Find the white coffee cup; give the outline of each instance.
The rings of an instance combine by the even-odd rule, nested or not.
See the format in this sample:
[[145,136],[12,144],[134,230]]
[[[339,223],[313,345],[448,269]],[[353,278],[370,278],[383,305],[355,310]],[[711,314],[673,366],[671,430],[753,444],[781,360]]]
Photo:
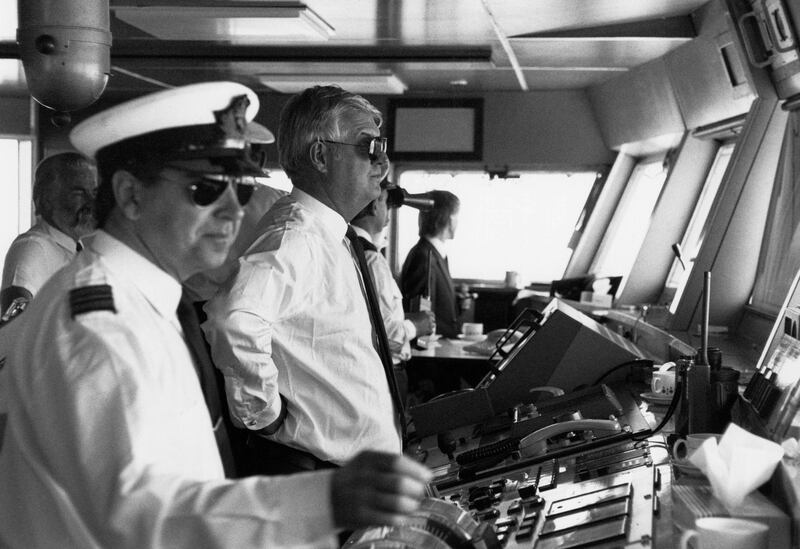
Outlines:
[[695,451],[702,445],[704,441],[710,438],[715,438],[718,443],[722,435],[715,433],[693,433],[685,436],[687,437],[678,439],[673,443],[672,454],[674,459],[679,462],[685,462],[691,454]]
[[672,396],[675,391],[676,379],[674,370],[670,370],[676,365],[672,362],[667,362],[660,367],[657,371],[653,372],[651,380],[651,391],[654,393],[666,396]]
[[473,323],[465,322],[462,326],[462,333],[466,336],[477,336],[483,334],[483,323]]
[[651,389],[653,393],[660,394],[667,396],[672,396],[675,391],[675,372],[654,372],[651,381]]
[[689,540],[697,540],[691,545],[696,549],[764,549],[768,547],[769,531],[767,524],[751,520],[726,517],[703,517],[695,520],[695,528],[686,530],[682,535],[678,546],[682,549],[687,549]]

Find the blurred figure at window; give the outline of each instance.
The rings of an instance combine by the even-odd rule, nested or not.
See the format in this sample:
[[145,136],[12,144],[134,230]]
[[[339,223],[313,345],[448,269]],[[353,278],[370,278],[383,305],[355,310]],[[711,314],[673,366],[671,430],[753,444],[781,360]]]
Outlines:
[[454,194],[448,191],[435,190],[428,194],[434,201],[433,208],[419,213],[419,240],[409,252],[402,267],[400,283],[404,301],[404,306],[407,311],[426,309],[425,300],[430,300],[430,307],[436,318],[436,331],[444,337],[455,338],[460,332],[455,288],[450,273],[447,255],[447,241],[453,239],[457,229],[460,201]]

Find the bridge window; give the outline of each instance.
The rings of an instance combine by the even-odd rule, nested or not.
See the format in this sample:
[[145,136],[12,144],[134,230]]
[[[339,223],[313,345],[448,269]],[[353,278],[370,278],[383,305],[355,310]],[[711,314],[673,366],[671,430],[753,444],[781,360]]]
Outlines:
[[6,138],[0,138],[0,165],[4,167],[0,173],[0,257],[4,258],[11,243],[18,234],[30,228],[32,220],[32,176],[31,172],[32,160],[32,141]]
[[683,266],[676,258],[672,266],[665,287],[677,289],[669,311],[674,312],[679,302],[685,285],[704,240],[707,228],[707,219],[735,147],[735,143],[731,142],[723,145],[718,149],[715,159],[709,171],[701,193],[681,243]]
[[[547,282],[561,278],[572,253],[568,245],[578,219],[597,176],[594,171],[572,172],[521,172],[502,178],[492,178],[484,172],[466,171],[453,172],[410,170],[399,173],[398,184],[413,195],[435,189],[452,191],[461,202],[458,228],[454,239],[448,243],[449,265],[453,278],[475,281],[503,281],[506,271],[518,271],[520,283]],[[418,210],[402,206],[397,213],[397,256],[400,266],[418,237]]]
[[590,271],[599,276],[623,276],[623,284],[633,265],[650,225],[651,217],[667,175],[662,156],[646,158],[638,163],[633,170],[607,230],[601,243]]

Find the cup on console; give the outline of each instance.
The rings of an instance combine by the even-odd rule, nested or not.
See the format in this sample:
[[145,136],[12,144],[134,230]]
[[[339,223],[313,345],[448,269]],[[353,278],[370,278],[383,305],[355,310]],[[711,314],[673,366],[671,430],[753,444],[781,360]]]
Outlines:
[[692,433],[694,434],[689,434],[684,438],[680,438],[675,441],[673,445],[672,452],[673,458],[677,461],[682,463],[687,461],[689,456],[701,446],[704,441],[710,438],[715,438],[719,442],[722,436],[721,434],[713,433]]
[[660,366],[658,370],[653,372],[651,380],[651,390],[653,393],[671,397],[675,393],[676,377],[675,362],[667,362]]
[[466,336],[478,336],[483,334],[483,323],[474,323],[466,322],[462,324],[462,333]]
[[704,517],[696,519],[694,529],[688,529],[682,534],[679,545],[681,549],[690,548],[689,541],[694,540],[691,546],[697,549],[762,549],[768,547],[769,534],[768,525],[765,523],[737,518],[723,517]]
[[668,371],[666,372],[655,372],[652,374],[651,385],[651,389],[653,393],[660,394],[667,396],[672,396],[675,391],[675,371]]

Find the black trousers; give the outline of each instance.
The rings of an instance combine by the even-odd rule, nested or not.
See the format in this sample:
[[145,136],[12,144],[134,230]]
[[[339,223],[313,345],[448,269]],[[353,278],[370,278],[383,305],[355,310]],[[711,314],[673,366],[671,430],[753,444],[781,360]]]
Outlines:
[[246,470],[246,475],[282,475],[326,469],[338,468],[336,464],[318,458],[310,453],[283,445],[265,438],[257,434],[251,433],[247,436],[245,452],[244,466]]

